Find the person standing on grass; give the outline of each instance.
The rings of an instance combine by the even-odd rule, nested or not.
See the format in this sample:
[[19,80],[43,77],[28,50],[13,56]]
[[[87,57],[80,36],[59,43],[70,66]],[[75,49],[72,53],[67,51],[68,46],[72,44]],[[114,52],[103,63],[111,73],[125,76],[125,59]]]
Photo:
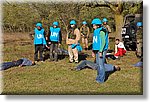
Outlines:
[[62,39],[61,29],[57,26],[59,26],[59,23],[57,22],[53,22],[53,26],[51,28],[50,26],[49,32],[47,38],[49,42],[50,46],[50,61],[54,61],[52,60],[57,61],[58,61],[58,46],[60,46]]
[[41,63],[42,61],[43,63],[43,46],[47,46],[45,47],[49,48],[46,43],[45,36],[45,30],[43,28],[41,23],[37,23],[35,28],[33,32],[30,33],[30,37],[33,39],[34,39],[35,52],[34,53],[34,58],[35,64],[38,60],[38,52],[39,54]]
[[103,53],[105,46],[106,43],[105,38],[105,31],[106,33],[105,29],[103,29],[101,20],[98,18],[96,18],[92,20],[92,23],[91,23],[94,29],[93,36],[93,42],[92,46],[93,44],[92,48],[93,52],[92,50],[92,56],[95,57],[96,55],[96,63],[98,66],[97,70],[97,74],[96,81],[99,83],[103,83],[105,80],[105,71],[103,57]]
[[125,56],[126,50],[126,49],[123,43],[124,42],[122,42],[118,39],[116,39],[115,44],[115,54],[114,55],[116,58],[123,57],[124,54]]
[[88,39],[90,32],[88,25],[87,27],[87,23],[88,22],[84,21],[81,23],[83,24],[81,28],[80,29],[82,41],[83,47],[85,50],[88,50]]
[[104,26],[107,30],[108,34],[112,33],[111,32],[111,29],[109,25],[107,24],[108,22],[107,18],[103,18],[102,23],[103,21],[103,28]]
[[74,60],[76,64],[77,62],[78,64],[78,51],[77,47],[79,46],[80,34],[80,32],[78,28],[77,27],[76,21],[75,20],[71,20],[70,22],[69,31],[66,38],[66,43],[68,46],[69,60],[70,63],[73,63]]

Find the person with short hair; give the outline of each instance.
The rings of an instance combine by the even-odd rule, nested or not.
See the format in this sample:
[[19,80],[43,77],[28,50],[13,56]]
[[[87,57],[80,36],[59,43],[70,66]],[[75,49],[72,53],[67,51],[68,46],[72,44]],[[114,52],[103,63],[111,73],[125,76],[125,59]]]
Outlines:
[[126,49],[123,43],[124,42],[122,42],[118,39],[116,39],[115,44],[115,54],[114,55],[116,58],[123,57],[124,54],[125,56],[126,50]]

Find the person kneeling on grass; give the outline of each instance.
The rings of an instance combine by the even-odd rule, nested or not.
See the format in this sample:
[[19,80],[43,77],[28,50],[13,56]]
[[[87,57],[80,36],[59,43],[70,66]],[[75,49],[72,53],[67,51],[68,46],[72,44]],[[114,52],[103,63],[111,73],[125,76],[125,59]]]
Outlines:
[[124,54],[125,56],[126,50],[126,49],[123,43],[124,42],[122,42],[118,39],[116,39],[115,44],[115,54],[114,55],[116,58],[123,57]]
[[30,66],[35,65],[35,62],[32,61],[26,58],[22,58],[20,59],[19,59],[15,61],[9,62],[5,62],[1,63],[1,67],[0,70],[5,70],[10,68],[13,67],[20,66],[18,67],[26,66]]

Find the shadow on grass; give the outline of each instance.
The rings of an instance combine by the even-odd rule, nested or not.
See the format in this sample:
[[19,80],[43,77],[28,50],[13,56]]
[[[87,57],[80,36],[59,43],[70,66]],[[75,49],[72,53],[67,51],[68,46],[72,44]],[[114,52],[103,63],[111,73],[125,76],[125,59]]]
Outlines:
[[79,59],[78,57],[79,61],[79,62],[83,60],[87,60],[85,59],[90,55],[83,53],[79,53]]
[[105,72],[105,81],[107,81],[109,76],[115,72],[116,71],[107,71],[109,72]]

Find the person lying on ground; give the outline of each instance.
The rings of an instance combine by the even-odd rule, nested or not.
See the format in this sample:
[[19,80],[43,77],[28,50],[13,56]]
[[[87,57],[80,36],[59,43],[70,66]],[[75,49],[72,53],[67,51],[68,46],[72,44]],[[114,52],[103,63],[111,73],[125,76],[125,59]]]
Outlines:
[[[98,66],[97,64],[91,61],[85,60],[83,60],[80,64],[75,67],[76,68],[70,69],[73,70],[80,71],[80,70],[88,68],[95,70],[97,70]],[[115,66],[111,64],[106,64],[105,62],[104,67],[106,72],[115,71],[119,71],[122,69],[120,67],[115,65]]]
[[138,67],[143,68],[143,56],[140,61],[139,61],[135,64],[133,64],[134,67]]
[[5,62],[1,63],[1,67],[0,70],[5,70],[10,68],[13,67],[20,66],[18,67],[26,66],[30,66],[35,65],[35,62],[32,61],[26,58],[22,58],[15,61],[7,62]]

